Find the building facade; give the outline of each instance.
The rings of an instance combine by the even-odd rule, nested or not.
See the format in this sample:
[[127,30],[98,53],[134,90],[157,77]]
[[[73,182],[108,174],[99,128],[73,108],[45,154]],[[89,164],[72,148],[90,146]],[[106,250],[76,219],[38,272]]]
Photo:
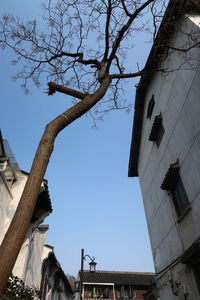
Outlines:
[[[23,280],[25,284],[38,290],[40,286],[40,271],[38,267],[41,265],[41,256],[48,226],[41,227],[40,225],[47,216],[52,212],[52,208],[48,190],[47,181],[44,180],[41,186],[41,189],[28,231],[25,238],[13,270],[13,274]],[[29,174],[20,170],[7,141],[0,136],[0,243],[1,243],[15,213],[26,182]]]
[[137,89],[136,96],[134,120],[129,167],[129,176],[134,177],[139,176],[147,222],[156,272],[156,279],[159,290],[159,296],[161,300],[172,300],[181,299],[196,300],[200,299],[200,169],[200,104],[199,100],[200,64],[200,10],[198,1],[177,1],[170,2],[146,64],[147,71],[141,79]]
[[93,272],[89,271],[83,271],[83,287],[82,296],[84,300],[88,300],[97,299],[95,300],[104,299],[131,299],[140,300],[144,299],[144,295],[150,290],[155,281],[154,278],[154,273],[127,272],[102,271],[97,271]]
[[70,282],[65,274],[62,269],[55,255],[53,247],[52,247],[48,245],[44,245],[43,249],[42,258],[41,280],[40,291],[40,299],[43,300],[49,299],[54,300],[69,300],[73,298],[74,294],[73,284],[70,284]]
[[[12,273],[23,281],[25,285],[36,290],[37,294],[35,299],[50,300],[70,300],[73,296],[73,290],[68,280],[56,258],[52,247],[45,245],[46,234],[49,228],[48,225],[42,224],[44,220],[52,211],[51,201],[49,195],[47,181],[43,180],[40,191],[30,225],[25,238],[12,272]],[[16,210],[28,176],[28,174],[20,169],[8,144],[7,140],[3,139],[0,132],[0,245],[10,224]]]

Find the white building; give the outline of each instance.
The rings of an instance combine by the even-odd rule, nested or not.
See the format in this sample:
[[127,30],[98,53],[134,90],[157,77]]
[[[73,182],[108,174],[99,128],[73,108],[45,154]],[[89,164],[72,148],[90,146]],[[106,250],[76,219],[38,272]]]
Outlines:
[[[34,213],[27,233],[13,270],[13,274],[23,280],[28,286],[33,287],[39,290],[41,277],[39,271],[38,264],[41,265],[41,259],[46,233],[48,227],[42,228],[38,225],[43,222],[44,218],[51,213],[52,209],[48,191],[47,182],[44,180],[41,187],[41,191],[39,195]],[[0,140],[0,168],[1,166],[0,175],[0,243],[1,243],[15,213],[18,204],[28,176],[28,174],[20,170],[12,152],[8,144],[7,140],[3,140],[1,135]]]
[[[45,218],[52,212],[52,208],[48,190],[47,181],[43,180],[40,191],[30,225],[13,270],[13,275],[19,277],[29,287],[36,289],[38,292],[38,299],[47,300],[47,299],[56,300],[62,300],[71,299],[73,295],[72,289],[56,258],[52,248],[48,252],[45,243],[46,233],[48,229],[48,225],[41,225]],[[10,148],[7,141],[3,139],[0,131],[0,245],[2,241],[14,215],[27,179],[29,174],[20,170],[18,165]],[[44,269],[48,262],[45,274],[46,286],[45,291],[43,286],[44,276]],[[54,259],[49,259],[54,256]]]
[[44,245],[42,256],[42,262],[43,260],[42,269],[42,277],[40,291],[40,299],[43,300],[49,299],[54,300],[68,300],[73,298],[74,294],[74,290],[69,281],[67,277],[64,273],[56,257],[52,247],[48,245]]
[[200,299],[200,103],[199,99],[200,89],[200,6],[199,1],[187,1],[171,0],[168,7],[146,64],[147,72],[143,75],[137,88],[132,139],[129,166],[129,177],[139,176],[143,198],[153,257],[157,276],[157,282],[160,300],[172,300],[181,299],[196,300]]

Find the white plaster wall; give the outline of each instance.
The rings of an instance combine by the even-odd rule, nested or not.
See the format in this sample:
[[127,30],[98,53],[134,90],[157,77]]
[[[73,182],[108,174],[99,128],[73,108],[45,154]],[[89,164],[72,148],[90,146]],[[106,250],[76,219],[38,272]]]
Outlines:
[[[144,125],[142,131],[142,138],[140,159],[139,166],[139,172],[143,195],[144,197],[145,207],[147,210],[147,222],[150,224],[153,211],[158,209],[165,192],[160,190],[160,186],[170,164],[175,162],[178,157],[182,164],[191,146],[195,141],[197,134],[200,129],[200,120],[199,116],[200,106],[200,102],[196,101],[199,93],[198,83],[199,81],[199,71],[190,70],[190,75],[187,70],[187,77],[191,79],[187,86],[184,79],[184,75],[186,79],[186,71],[171,72],[166,79],[159,74],[154,79],[149,88],[146,99],[150,99],[153,93],[155,97],[156,104],[151,121],[146,119],[146,114],[148,103],[146,100],[144,119]],[[165,133],[162,142],[159,148],[153,143],[147,140],[151,129],[154,116],[160,113],[162,111]],[[151,208],[147,208],[149,201],[151,201]],[[158,84],[162,89],[157,88]],[[159,96],[155,95],[159,91]],[[168,98],[165,97],[168,92]],[[191,122],[191,120],[195,120],[195,122]],[[156,85],[154,82],[156,79]]]
[[42,256],[43,248],[46,236],[46,231],[43,231],[37,228],[35,228],[35,229],[32,233],[31,238],[31,242],[29,248],[28,258],[26,270],[25,281],[26,285],[31,286],[32,286],[38,290],[40,289],[41,279],[42,260]]
[[49,247],[48,245],[44,245],[42,252],[42,259],[41,257],[42,261],[43,261],[48,258],[49,255],[52,251],[53,253],[53,247]]
[[[32,223],[29,228],[14,267],[13,270],[13,275],[17,276],[23,280],[28,286],[33,287],[39,289],[41,280],[41,276],[42,256],[43,248],[45,237],[45,232],[40,231],[37,229],[37,225]],[[19,171],[21,170],[16,170],[16,176],[17,180],[10,189],[10,193],[9,194],[8,189],[0,173],[0,239],[0,243],[1,243],[10,224],[16,210],[27,179],[27,175]]]
[[[0,200],[2,205],[0,210],[2,215],[1,229],[0,234],[0,242],[2,241],[7,230],[10,224],[15,212],[19,202],[22,193],[28,176],[24,174],[19,171],[16,171],[16,176],[17,180],[13,185],[10,190],[12,197],[10,196],[4,183],[0,180],[0,190],[1,195]],[[13,274],[18,277],[25,281],[26,277],[27,267],[27,260],[29,256],[32,234],[32,230],[35,224],[31,224],[19,254],[17,260],[13,269]]]
[[[27,176],[23,174],[19,171],[16,171],[16,177],[17,179],[10,189],[10,193],[9,193],[4,181],[3,182],[2,178],[0,174],[0,203],[1,207],[0,212],[1,217],[0,224],[0,243],[1,243],[10,224],[15,212],[21,196],[25,183],[27,179]],[[23,246],[22,247],[23,251],[23,255],[19,255],[20,258],[18,263],[18,267],[13,270],[14,275],[18,276],[23,279],[24,279],[24,266],[26,263],[26,257],[25,253],[27,252],[28,238],[26,238]]]
[[178,299],[183,300],[198,300],[199,298],[199,294],[196,288],[194,276],[191,269],[186,269],[185,265],[184,265],[179,262],[176,265],[171,267],[170,271],[164,272],[166,273],[162,276],[158,276],[158,283],[160,294],[160,299],[163,300],[174,300]]
[[[175,54],[177,55],[171,55],[166,59],[164,63],[163,68],[167,68],[170,70],[175,69],[176,71],[169,73],[167,77],[158,72],[154,75],[151,81],[147,92],[145,104],[144,115],[145,125],[142,129],[142,140],[140,150],[143,155],[143,159],[140,162],[139,169],[141,177],[146,172],[146,168],[148,163],[148,159],[152,151],[155,153],[153,145],[149,145],[148,137],[150,132],[155,115],[159,114],[161,112],[163,113],[167,111],[168,113],[164,115],[164,122],[167,123],[168,130],[165,133],[166,136],[170,137],[172,128],[173,128],[177,119],[176,117],[180,110],[181,110],[182,106],[187,98],[187,92],[190,88],[194,78],[196,74],[196,68],[191,67],[187,62],[183,65],[181,70],[176,70],[179,69],[183,62],[185,62],[185,56]],[[146,119],[146,115],[147,111],[148,103],[154,93],[156,104],[152,117],[150,121]],[[177,46],[177,43],[182,44],[179,40],[182,41],[182,38],[179,38],[180,34],[176,33],[172,41],[172,46]],[[199,51],[193,49],[190,53],[192,57],[190,61],[196,60],[197,55],[199,58]],[[187,32],[193,26],[190,21],[186,24],[185,22],[183,27],[189,28],[188,29],[182,28],[183,32]],[[169,112],[172,110],[172,113]]]
[[7,229],[7,224],[9,221],[8,215],[9,207],[10,203],[12,199],[7,189],[1,173],[0,174],[0,211],[0,245],[4,237],[5,233]]
[[[43,227],[42,229],[38,228],[37,222],[35,223],[31,223],[23,244],[13,269],[13,274],[17,276],[23,280],[27,286],[35,288],[38,290],[40,289],[42,270],[42,264],[45,259],[47,259],[49,254],[53,252],[53,248],[49,246],[44,246],[45,239],[46,235],[46,232]],[[16,173],[17,181],[13,185],[9,193],[1,174],[0,175],[0,240],[0,244],[9,226],[18,204],[26,182],[28,176],[18,171]],[[54,274],[58,269],[56,265],[55,266],[51,266],[51,270],[49,270],[49,276],[48,280],[50,289],[46,298],[46,299],[57,300],[67,300],[71,299],[72,295],[66,290],[63,282],[60,283],[63,287],[63,292],[59,293],[55,290],[53,291],[54,284],[55,280]]]
[[[199,99],[200,89],[200,70],[199,66],[200,58],[200,53],[199,49],[192,49],[188,56],[192,62],[191,66],[185,62],[185,56],[174,54],[170,55],[164,63],[165,66],[176,69],[176,71],[169,73],[167,77],[163,77],[158,71],[153,77],[147,91],[144,112],[142,134],[142,139],[140,148],[139,167],[139,174],[145,210],[156,271],[159,272],[168,266],[180,256],[200,235],[200,158],[200,103]],[[181,167],[180,174],[190,201],[191,209],[180,223],[178,222],[175,210],[172,201],[166,191],[161,190],[160,186],[171,163],[175,163],[178,158]],[[156,144],[148,140],[154,117],[162,112],[165,133],[158,149]],[[197,28],[196,24],[200,22],[200,17],[194,16],[182,24],[182,32],[187,32],[193,28]],[[146,118],[148,103],[154,93],[155,97],[155,106],[151,120]],[[169,295],[169,286],[164,285],[161,289],[161,300],[176,299]],[[180,33],[176,33],[171,41],[173,46],[183,45],[183,38]],[[194,277],[191,281],[191,289],[195,300],[196,290]],[[186,274],[184,281],[189,280]],[[183,62],[184,62],[183,68],[179,68]]]
[[17,276],[23,280],[27,286],[35,288],[39,290],[41,281],[42,256],[43,248],[46,236],[46,232],[42,231],[37,228],[37,224],[32,223],[27,233],[24,241],[13,269],[13,275]]
[[16,172],[17,181],[15,182],[10,190],[11,195],[10,196],[4,182],[0,179],[0,200],[2,205],[1,208],[1,214],[3,215],[2,219],[4,220],[2,225],[2,223],[1,222],[1,227],[2,229],[0,233],[0,243],[1,243],[6,232],[9,226],[18,204],[27,178],[27,176],[19,172]]
[[32,231],[30,227],[27,233],[23,244],[21,248],[17,259],[13,269],[13,273],[14,275],[19,277],[20,278],[24,281],[25,281],[26,272],[27,268],[28,258],[29,249],[31,242],[31,233]]
[[191,21],[196,25],[199,27],[200,27],[200,16],[198,15],[191,15],[193,16],[188,16]]

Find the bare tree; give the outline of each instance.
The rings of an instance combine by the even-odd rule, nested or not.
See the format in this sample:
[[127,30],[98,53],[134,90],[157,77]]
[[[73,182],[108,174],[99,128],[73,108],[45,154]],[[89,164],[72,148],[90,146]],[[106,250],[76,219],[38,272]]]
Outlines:
[[[26,233],[34,210],[39,190],[53,149],[56,136],[71,123],[84,114],[89,112],[95,121],[102,113],[115,109],[129,109],[129,105],[121,99],[120,94],[123,89],[123,79],[132,78],[142,75],[146,69],[126,71],[125,64],[127,50],[135,43],[134,36],[136,32],[153,30],[154,37],[168,0],[95,0],[61,0],[57,1],[50,0],[43,7],[46,17],[38,24],[35,20],[24,23],[14,16],[5,15],[1,23],[0,42],[2,48],[8,47],[13,50],[16,57],[12,64],[18,63],[23,68],[13,78],[22,80],[22,86],[27,93],[32,86],[32,82],[37,87],[48,83],[48,94],[52,95],[57,92],[72,96],[72,106],[48,124],[45,129],[37,150],[27,182],[14,217],[0,248],[0,292],[3,293],[9,276],[12,270],[23,242]],[[43,28],[46,22],[46,33],[38,29]],[[153,18],[150,17],[152,12]],[[100,109],[97,104],[101,105]]]

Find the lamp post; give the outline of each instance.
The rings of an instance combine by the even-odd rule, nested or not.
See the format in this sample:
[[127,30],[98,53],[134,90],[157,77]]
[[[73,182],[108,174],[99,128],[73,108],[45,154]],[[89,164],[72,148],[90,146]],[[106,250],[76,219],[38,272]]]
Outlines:
[[85,261],[87,257],[89,258],[91,262],[89,263],[90,267],[90,272],[95,272],[96,270],[96,265],[97,263],[95,261],[95,257],[92,257],[89,255],[88,254],[84,255],[84,249],[81,249],[81,265],[80,282],[80,300],[84,299],[83,298],[82,296],[83,288],[83,277],[84,263],[84,259]]

